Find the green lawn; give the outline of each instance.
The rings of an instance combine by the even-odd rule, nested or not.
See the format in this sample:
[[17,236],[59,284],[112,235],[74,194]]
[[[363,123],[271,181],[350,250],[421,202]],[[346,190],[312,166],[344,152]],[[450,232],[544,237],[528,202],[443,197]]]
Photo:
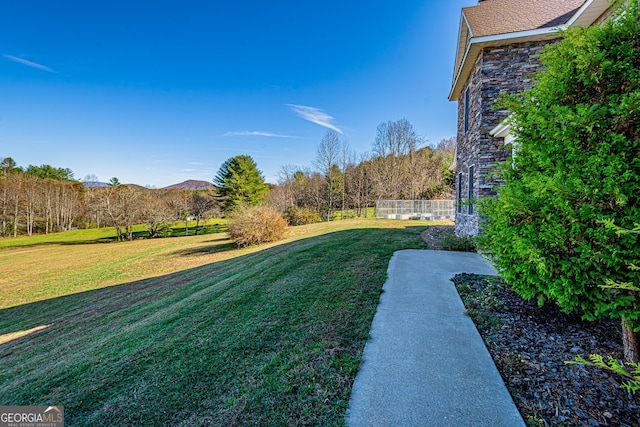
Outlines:
[[0,250],[0,368],[0,402],[5,405],[64,405],[67,425],[80,426],[111,425],[157,426],[238,425],[341,425],[392,252],[399,249],[424,247],[418,235],[428,224],[414,221],[353,220],[294,227],[288,241],[256,248],[234,249],[225,234],[101,244],[47,245]]
[[[104,228],[82,229],[59,233],[42,234],[31,236],[25,236],[0,238],[0,248],[6,248],[32,246],[59,244],[64,245],[90,243],[107,243],[116,241],[116,231],[114,227],[102,227]],[[226,231],[226,219],[217,218],[205,221],[201,221],[198,227],[198,234],[212,234]],[[196,230],[196,221],[188,221],[188,227],[185,226],[185,222],[177,223],[170,227],[171,237],[175,237],[188,235],[193,236]],[[133,233],[135,238],[146,238],[149,234],[145,225],[140,224],[133,227]]]
[[334,213],[334,220],[353,219],[374,219],[375,217],[375,207],[366,208],[366,218],[364,212],[362,213],[362,217],[356,217],[356,210],[345,210],[347,211],[336,210]]

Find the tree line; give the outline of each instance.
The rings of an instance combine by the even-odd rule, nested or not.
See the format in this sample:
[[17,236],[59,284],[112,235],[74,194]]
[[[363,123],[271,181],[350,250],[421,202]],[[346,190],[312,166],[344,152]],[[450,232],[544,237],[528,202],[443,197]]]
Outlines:
[[78,228],[91,228],[109,226],[115,227],[118,240],[133,239],[133,225],[145,223],[149,238],[165,235],[170,231],[170,226],[178,221],[196,220],[196,234],[200,220],[217,214],[217,205],[212,194],[201,192],[170,190],[153,190],[133,185],[123,185],[114,177],[106,187],[98,187],[91,185],[94,179],[87,180],[83,183],[75,179],[71,169],[55,168],[50,165],[19,167],[11,157],[0,160],[0,232],[3,237],[25,234],[60,232]]
[[269,202],[283,212],[297,208],[304,208],[314,211],[324,219],[333,219],[336,210],[351,212],[356,216],[366,216],[367,208],[373,206],[378,199],[436,199],[453,197],[455,177],[450,167],[454,160],[455,142],[454,138],[441,140],[435,147],[427,146],[417,134],[408,120],[403,119],[379,124],[371,153],[362,155],[358,158],[346,142],[333,130],[328,131],[318,145],[313,166],[308,168],[286,165],[281,168],[278,186],[271,189]]
[[213,181],[218,188],[214,191],[153,190],[134,185],[123,185],[114,177],[105,188],[96,186],[97,176],[89,175],[81,182],[75,179],[73,170],[48,165],[19,167],[11,157],[0,159],[0,205],[1,225],[0,234],[4,237],[25,234],[61,232],[73,229],[111,226],[115,228],[118,240],[134,239],[133,225],[145,223],[149,238],[166,235],[171,225],[179,221],[196,220],[196,233],[201,220],[229,213],[239,206],[268,204],[285,214],[295,209],[306,209],[325,221],[333,219],[337,210],[362,217],[377,199],[428,199],[453,197],[454,177],[449,168],[453,161],[455,140],[443,140],[435,147],[426,146],[406,118],[393,122],[381,123],[378,127],[371,154],[363,155],[358,159],[347,143],[335,131],[329,131],[320,141],[312,167],[282,166],[278,184],[267,184],[253,159],[247,155],[238,155],[224,162]]
[[73,179],[73,173],[68,169],[57,169],[47,165],[42,167],[30,166],[24,169],[18,167],[13,159],[9,157],[0,160],[0,198],[1,232],[2,236],[12,235],[17,236],[19,232],[25,232],[30,236],[37,230],[47,233],[55,231],[65,231],[71,229],[75,224],[79,207],[79,201],[77,194],[80,189],[81,185]]

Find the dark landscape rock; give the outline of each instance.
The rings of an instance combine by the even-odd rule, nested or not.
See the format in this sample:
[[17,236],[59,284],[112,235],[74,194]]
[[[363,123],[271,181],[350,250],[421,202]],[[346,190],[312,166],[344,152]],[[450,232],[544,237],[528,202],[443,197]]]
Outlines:
[[481,294],[483,289],[491,288],[492,297],[505,303],[499,307],[487,310],[476,308],[482,317],[495,319],[492,323],[476,322],[479,331],[520,411],[528,425],[599,426],[640,427],[640,395],[632,395],[619,387],[624,378],[601,369],[579,365],[566,365],[564,361],[573,361],[576,356],[586,357],[594,353],[622,360],[621,330],[619,324],[613,321],[585,322],[576,317],[564,314],[551,305],[540,308],[532,301],[525,301],[503,284],[499,292],[482,276],[463,274],[456,276],[453,280],[457,287],[463,286]]
[[[539,308],[535,301],[525,301],[500,280],[493,279],[489,281],[482,276],[462,274],[453,279],[507,386],[527,425],[532,426],[597,426],[640,427],[640,394],[632,395],[619,387],[625,378],[601,369],[579,365],[566,365],[564,361],[573,361],[577,355],[587,358],[589,354],[596,353],[622,360],[621,327],[616,321],[583,322],[579,317],[563,314],[552,303]],[[443,249],[442,242],[454,228],[447,226],[434,226],[422,233],[422,237],[429,249]]]

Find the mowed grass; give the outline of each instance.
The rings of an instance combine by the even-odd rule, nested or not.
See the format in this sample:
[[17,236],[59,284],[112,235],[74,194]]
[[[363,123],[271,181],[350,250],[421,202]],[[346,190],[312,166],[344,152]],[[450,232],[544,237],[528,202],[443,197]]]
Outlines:
[[[161,238],[119,242],[112,241],[116,234],[113,228],[81,230],[29,237],[9,238],[0,240],[0,309],[50,298],[114,285],[149,277],[158,276],[211,262],[221,258],[214,253],[228,251],[232,245],[224,234],[191,236],[187,238]],[[208,225],[205,231],[222,230],[221,219]],[[179,250],[193,251],[192,256],[174,256]],[[184,223],[177,228],[184,233]],[[220,244],[211,245],[212,241]]]
[[2,309],[0,313],[0,402],[5,405],[64,405],[67,425],[80,426],[113,425],[157,426],[254,425],[343,425],[344,415],[391,255],[397,249],[424,247],[418,235],[428,224],[408,221],[354,220],[294,227],[290,239],[282,243],[240,250],[234,248],[224,234],[106,244],[40,246],[0,251]]
[[[67,232],[59,233],[42,234],[31,236],[24,236],[4,238],[0,238],[0,249],[9,248],[26,247],[57,244],[62,245],[67,245],[93,243],[101,243],[116,242],[116,230],[112,227],[105,227],[101,228],[72,230]],[[198,227],[198,234],[210,234],[222,232],[226,230],[226,219],[217,218],[205,221],[201,221]],[[196,221],[189,221],[187,228],[185,222],[177,223],[170,227],[170,235],[173,237],[189,235],[194,236],[196,229]],[[134,238],[147,238],[149,234],[145,225],[140,224],[133,227],[133,232]]]

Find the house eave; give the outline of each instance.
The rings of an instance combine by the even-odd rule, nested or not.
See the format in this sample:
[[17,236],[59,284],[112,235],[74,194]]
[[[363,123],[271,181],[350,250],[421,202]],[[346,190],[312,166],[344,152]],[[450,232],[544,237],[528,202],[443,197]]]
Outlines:
[[453,83],[449,96],[449,101],[457,101],[461,94],[465,83],[481,50],[485,48],[505,46],[511,44],[535,41],[550,40],[561,36],[560,32],[567,29],[566,25],[558,27],[554,27],[516,32],[512,33],[470,38],[463,60],[461,62]]
[[569,20],[567,23],[568,26],[589,26],[596,22],[605,15],[606,12],[611,9],[611,2],[608,0],[587,0]]
[[[462,18],[468,27],[471,37],[467,43],[462,61],[456,60],[453,83],[449,96],[449,101],[457,101],[480,51],[483,47],[497,47],[520,42],[545,40],[560,37],[559,31],[574,26],[589,26],[606,18],[608,12],[611,8],[611,2],[607,0],[586,0],[583,4],[563,26],[537,29],[527,31],[481,37],[474,38],[464,12]],[[463,48],[459,45],[462,41],[459,33],[458,52]]]
[[500,138],[504,138],[510,134],[511,134],[513,121],[513,114],[511,114],[502,121],[488,133],[493,137]]

